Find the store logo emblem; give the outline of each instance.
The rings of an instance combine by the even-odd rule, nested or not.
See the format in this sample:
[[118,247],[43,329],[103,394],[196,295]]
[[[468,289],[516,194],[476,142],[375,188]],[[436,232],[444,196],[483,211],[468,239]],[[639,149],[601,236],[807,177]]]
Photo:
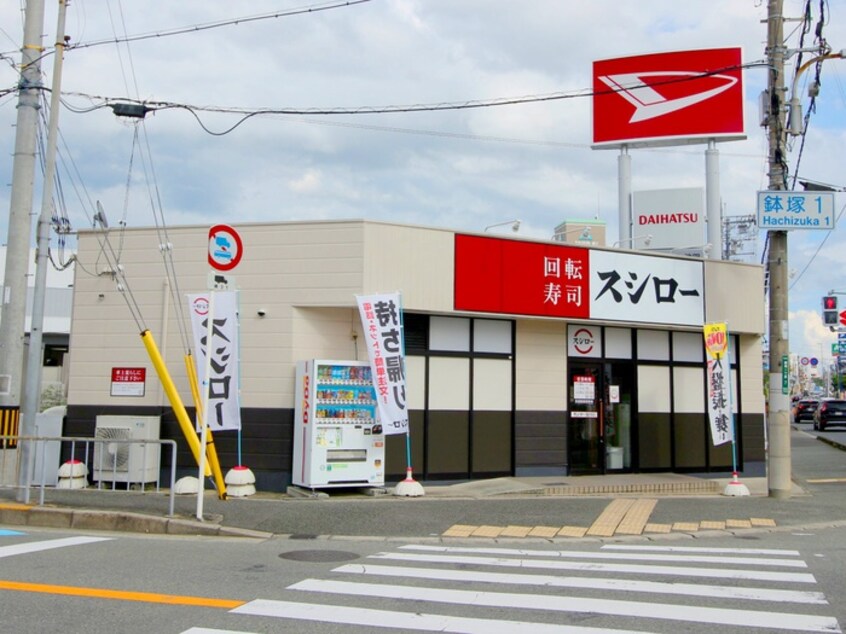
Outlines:
[[[670,99],[665,97],[644,82],[643,78],[664,78],[662,82],[669,83],[682,82],[692,78],[700,78],[706,76],[703,72],[678,71],[657,71],[626,73],[600,76],[597,78],[636,108],[628,123],[633,123],[654,119],[684,109],[712,98],[730,89],[738,82],[738,78],[720,74],[708,75],[723,82],[718,86],[684,96]],[[695,88],[698,84],[691,81],[691,85]]]
[[198,315],[202,316],[208,314],[209,310],[209,302],[207,298],[203,297],[199,297],[194,300],[193,305],[194,312]]
[[585,355],[589,354],[593,351],[595,342],[593,334],[590,330],[581,328],[575,332],[573,336],[573,344],[574,348],[577,353]]

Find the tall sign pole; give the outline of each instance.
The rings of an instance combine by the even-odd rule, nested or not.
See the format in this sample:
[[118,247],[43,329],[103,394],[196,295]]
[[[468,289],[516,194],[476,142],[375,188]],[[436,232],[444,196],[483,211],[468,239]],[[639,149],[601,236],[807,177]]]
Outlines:
[[16,416],[20,405],[23,367],[28,265],[31,235],[37,124],[41,86],[40,60],[43,55],[42,38],[44,19],[44,0],[31,0],[25,3],[24,32],[16,124],[16,130],[4,281],[0,298],[0,309],[2,313],[0,320],[0,408],[14,411]]
[[[767,418],[768,458],[768,496],[775,498],[788,498],[791,494],[791,448],[788,405],[789,396],[782,386],[783,365],[789,357],[788,306],[788,252],[786,231],[771,231],[767,267],[769,283],[769,410]],[[786,102],[784,72],[785,51],[783,27],[783,0],[768,0],[768,32],[767,41],[769,113],[768,120],[768,140],[769,190],[786,190],[786,152],[784,115]]]

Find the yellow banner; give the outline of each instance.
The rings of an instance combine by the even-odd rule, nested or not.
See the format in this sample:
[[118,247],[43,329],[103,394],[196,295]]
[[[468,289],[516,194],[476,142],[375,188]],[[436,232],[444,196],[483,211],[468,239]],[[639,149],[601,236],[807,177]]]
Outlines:
[[719,360],[726,354],[728,344],[727,323],[713,323],[711,324],[706,324],[703,329],[704,333],[705,348],[711,358]]

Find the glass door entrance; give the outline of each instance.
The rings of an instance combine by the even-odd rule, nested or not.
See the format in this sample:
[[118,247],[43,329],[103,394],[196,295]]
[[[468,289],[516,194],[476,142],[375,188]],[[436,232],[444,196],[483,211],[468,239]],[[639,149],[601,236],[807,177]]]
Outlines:
[[631,401],[633,389],[631,366],[614,363],[579,363],[571,361],[568,373],[568,446],[569,472],[575,475],[593,475],[632,469],[631,420]]
[[587,365],[572,365],[569,370],[568,385],[569,416],[568,437],[569,473],[576,475],[601,474],[605,471],[604,454],[602,391],[602,377],[599,363]]

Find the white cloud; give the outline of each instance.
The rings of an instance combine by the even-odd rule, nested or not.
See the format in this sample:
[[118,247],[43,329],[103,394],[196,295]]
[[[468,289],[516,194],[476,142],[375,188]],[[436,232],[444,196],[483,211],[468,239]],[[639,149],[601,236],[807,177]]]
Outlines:
[[288,185],[291,190],[296,193],[312,193],[318,190],[321,184],[321,178],[319,172],[315,170],[308,170],[297,178],[288,181]]

